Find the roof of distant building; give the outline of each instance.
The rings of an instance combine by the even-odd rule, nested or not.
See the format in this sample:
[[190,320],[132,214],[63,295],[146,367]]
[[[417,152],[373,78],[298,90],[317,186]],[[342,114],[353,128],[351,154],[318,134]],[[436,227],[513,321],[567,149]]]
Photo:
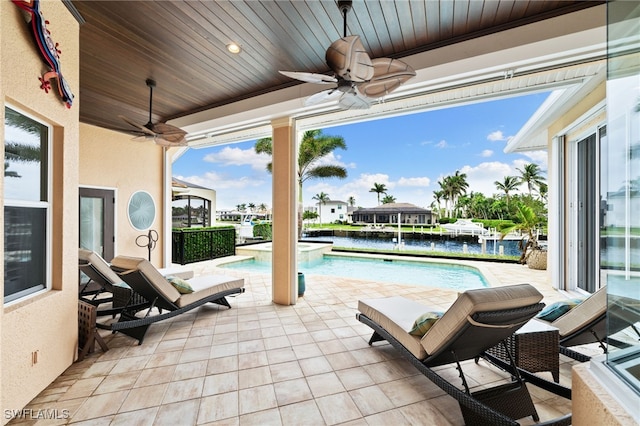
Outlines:
[[178,179],[174,177],[172,177],[172,187],[193,188],[198,188],[200,189],[213,190],[210,188],[202,186],[189,182]]

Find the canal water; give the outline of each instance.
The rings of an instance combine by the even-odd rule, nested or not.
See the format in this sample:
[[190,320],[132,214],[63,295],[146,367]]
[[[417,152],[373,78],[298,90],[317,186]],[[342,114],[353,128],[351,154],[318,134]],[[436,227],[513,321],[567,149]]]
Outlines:
[[[424,239],[403,239],[400,249],[429,252],[430,251],[442,252],[463,253],[465,244],[468,253],[478,254],[482,254],[482,244],[478,242],[478,237],[462,239],[458,238],[436,238],[430,239],[424,236]],[[335,247],[387,250],[399,250],[397,238],[384,238],[351,236],[347,237],[326,235],[327,236],[305,236],[302,240],[309,241],[331,241]],[[521,253],[518,247],[519,240],[488,240],[485,244],[485,253],[499,255],[501,246],[503,247],[504,255],[519,256]]]

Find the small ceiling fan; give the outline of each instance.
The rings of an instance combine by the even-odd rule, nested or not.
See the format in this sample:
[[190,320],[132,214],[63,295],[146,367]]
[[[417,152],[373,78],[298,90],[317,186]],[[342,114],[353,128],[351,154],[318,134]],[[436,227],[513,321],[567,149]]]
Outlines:
[[305,100],[305,105],[312,105],[327,101],[338,100],[338,104],[345,109],[368,109],[375,100],[393,91],[416,74],[410,66],[400,60],[388,58],[371,59],[365,49],[358,35],[347,36],[347,14],[352,8],[352,0],[340,0],[337,5],[344,17],[344,36],[331,44],[326,52],[325,59],[327,64],[333,72],[333,76],[323,74],[303,72],[279,71],[283,75],[306,82],[322,84],[337,84],[336,86],[313,95]]
[[119,117],[138,130],[133,132],[143,139],[148,139],[152,138],[156,144],[167,147],[186,146],[187,142],[184,136],[188,133],[175,126],[164,123],[152,123],[152,109],[153,89],[156,85],[155,81],[147,78],[146,83],[150,90],[149,103],[149,119],[147,123],[143,125],[137,124],[126,117],[121,115]]

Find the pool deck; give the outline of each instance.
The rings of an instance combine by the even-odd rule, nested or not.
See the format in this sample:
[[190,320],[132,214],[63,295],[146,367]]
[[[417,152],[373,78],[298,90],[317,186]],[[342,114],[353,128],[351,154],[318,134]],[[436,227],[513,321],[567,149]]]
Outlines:
[[[231,310],[207,306],[151,326],[142,346],[129,337],[100,330],[110,349],[105,354],[97,347],[96,352],[71,366],[25,408],[35,410],[68,410],[71,418],[43,421],[13,419],[9,424],[148,425],[299,425],[385,425],[390,424],[463,425],[457,402],[424,377],[386,342],[377,343],[372,349],[367,343],[372,330],[355,319],[358,298],[402,295],[445,310],[456,299],[457,291],[380,283],[307,274],[305,295],[294,306],[282,306],[271,303],[271,283],[268,275],[225,269],[224,274],[245,278],[246,293],[230,298]],[[474,261],[494,286],[528,282],[540,290],[546,304],[564,298],[549,285],[546,271],[533,270],[521,265]],[[465,361],[465,373],[473,388],[509,380],[508,376],[484,362]],[[570,402],[535,388],[530,388],[542,421],[572,411]],[[189,265],[197,276],[220,271],[215,260]],[[560,356],[561,383],[570,386],[572,360]],[[459,383],[457,371],[448,365],[437,369],[453,383]],[[521,424],[534,424],[530,417]]]

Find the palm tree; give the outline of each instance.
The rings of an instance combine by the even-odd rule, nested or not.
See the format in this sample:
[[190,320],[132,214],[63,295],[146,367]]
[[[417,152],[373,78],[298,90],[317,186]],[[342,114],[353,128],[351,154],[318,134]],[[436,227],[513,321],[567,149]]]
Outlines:
[[387,189],[385,184],[375,183],[374,182],[374,187],[369,190],[369,192],[372,192],[377,193],[377,197],[378,205],[380,205],[380,194],[386,194]]
[[535,232],[540,221],[540,219],[532,208],[524,204],[519,204],[517,213],[516,214],[516,223],[506,228],[501,231],[501,239],[514,230],[519,230],[523,231],[523,237],[519,244],[519,247],[522,253],[521,254],[520,263],[525,264],[530,252],[530,251],[539,247],[536,234]]
[[320,225],[322,225],[321,206],[330,200],[328,194],[321,192],[312,197],[313,200],[317,200],[318,202],[319,211]]
[[[299,205],[298,212],[298,237],[302,236],[303,184],[307,179],[328,178],[336,177],[342,179],[347,178],[347,171],[343,166],[332,164],[318,164],[320,160],[338,148],[346,149],[346,144],[343,137],[322,134],[322,130],[311,130],[305,132],[300,143],[298,157],[298,192],[299,196],[298,201]],[[273,151],[272,138],[264,138],[257,141],[254,148],[257,153],[263,153],[271,155]],[[267,164],[267,170],[272,173],[272,162]]]
[[354,207],[356,203],[356,200],[354,196],[351,196],[348,198],[348,202],[349,206]]
[[506,203],[508,208],[510,197],[509,193],[517,190],[518,186],[521,184],[518,178],[514,176],[505,176],[502,182],[496,180],[494,183],[497,189],[504,192],[506,197]]
[[540,168],[538,164],[530,163],[525,165],[524,169],[517,169],[521,174],[519,179],[521,184],[526,183],[530,197],[532,195],[532,191],[534,187],[539,187],[540,185],[545,183],[545,181],[541,174],[542,174],[542,170]]
[[438,182],[444,194],[444,198],[450,207],[449,212],[449,217],[453,217],[453,211],[457,203],[459,196],[466,194],[466,190],[469,186],[466,180],[466,174],[459,171],[456,171],[454,175],[444,177],[443,179]]
[[394,196],[387,194],[383,197],[382,201],[382,204],[394,203],[396,202],[396,198]]
[[262,213],[266,213],[267,207],[268,206],[264,203],[261,203],[259,206],[259,211]]
[[247,205],[251,213],[252,212],[253,212],[256,206],[254,203],[248,203],[248,205]]
[[437,191],[433,191],[433,195],[434,201],[431,206],[434,207],[434,203],[437,208],[438,214],[439,216],[441,213],[441,203],[444,199],[445,194],[444,191],[440,190],[435,190]]

